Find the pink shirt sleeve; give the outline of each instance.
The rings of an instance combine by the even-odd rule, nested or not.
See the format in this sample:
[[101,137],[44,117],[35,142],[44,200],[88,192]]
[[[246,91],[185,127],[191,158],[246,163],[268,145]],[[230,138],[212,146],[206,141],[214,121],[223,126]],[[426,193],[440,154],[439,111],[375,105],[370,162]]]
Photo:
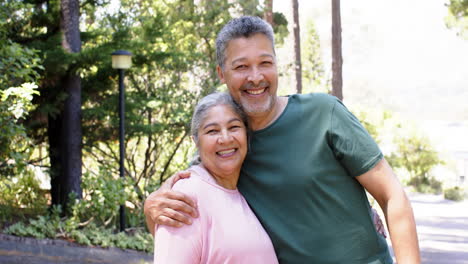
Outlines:
[[[202,244],[202,237],[201,224],[199,218],[194,218],[192,225],[184,225],[183,227],[177,228],[159,225],[155,233],[154,246],[155,244],[154,253],[154,264],[162,264],[169,263],[179,264],[201,263]],[[184,181],[179,181],[174,185],[173,189],[190,195],[193,192],[188,184],[184,184]]]
[[180,228],[176,228],[164,226],[159,226],[155,238],[155,243],[154,264],[163,264],[168,263],[181,264],[200,263],[201,257],[201,235],[194,221],[191,226],[190,224]]

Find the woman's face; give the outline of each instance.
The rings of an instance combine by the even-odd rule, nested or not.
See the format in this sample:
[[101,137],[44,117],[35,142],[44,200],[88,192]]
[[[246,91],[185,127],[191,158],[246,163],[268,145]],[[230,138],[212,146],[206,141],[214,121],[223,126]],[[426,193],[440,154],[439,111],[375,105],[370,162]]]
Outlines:
[[197,145],[202,163],[207,170],[212,174],[219,183],[224,180],[229,181],[232,176],[238,176],[243,162],[247,152],[247,133],[245,125],[241,119],[229,106],[223,105],[220,105],[210,108],[198,131],[198,143]]

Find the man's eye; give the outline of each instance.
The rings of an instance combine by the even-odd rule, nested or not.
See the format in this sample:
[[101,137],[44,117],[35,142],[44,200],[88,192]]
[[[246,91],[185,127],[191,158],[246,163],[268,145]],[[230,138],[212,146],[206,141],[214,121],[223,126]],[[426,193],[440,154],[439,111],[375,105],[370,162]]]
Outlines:
[[214,134],[218,131],[214,129],[210,129],[212,130],[209,130],[205,133],[210,134]]
[[234,68],[236,69],[244,69],[248,66],[244,65],[239,65]]

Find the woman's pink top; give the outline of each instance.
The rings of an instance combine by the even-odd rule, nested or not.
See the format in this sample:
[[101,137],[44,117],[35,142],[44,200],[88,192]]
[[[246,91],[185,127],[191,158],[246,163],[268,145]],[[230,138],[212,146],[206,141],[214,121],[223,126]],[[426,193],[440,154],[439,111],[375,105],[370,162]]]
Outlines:
[[201,166],[193,166],[189,169],[191,173],[191,178],[180,180],[174,185],[173,189],[187,194],[197,202],[199,217],[193,219],[193,223],[179,228],[175,228],[161,225],[157,227],[155,238],[155,245],[154,264],[166,264],[211,263],[215,264],[240,263],[278,263],[271,240],[239,191],[227,189],[219,186],[206,170]]

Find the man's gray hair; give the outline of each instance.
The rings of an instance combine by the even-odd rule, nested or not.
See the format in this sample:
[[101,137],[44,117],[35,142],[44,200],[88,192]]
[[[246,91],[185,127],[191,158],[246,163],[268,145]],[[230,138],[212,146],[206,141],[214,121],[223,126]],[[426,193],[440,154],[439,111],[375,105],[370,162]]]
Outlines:
[[260,33],[265,35],[271,42],[273,51],[274,51],[274,35],[273,30],[270,24],[258,17],[250,16],[244,16],[232,19],[224,26],[218,34],[216,41],[216,49],[217,63],[223,70],[226,58],[225,54],[227,46],[230,41],[234,39],[241,38],[248,38],[255,34]]
[[[198,144],[198,137],[199,139],[198,131],[202,124],[206,118],[208,113],[211,108],[222,105],[224,106],[228,106],[235,114],[239,116],[241,120],[244,124],[248,135],[248,121],[247,116],[241,108],[232,98],[228,93],[222,92],[216,92],[208,95],[202,98],[198,103],[194,110],[191,123],[191,135],[196,144]],[[191,165],[196,165],[201,163],[198,150],[197,150],[191,163]]]

